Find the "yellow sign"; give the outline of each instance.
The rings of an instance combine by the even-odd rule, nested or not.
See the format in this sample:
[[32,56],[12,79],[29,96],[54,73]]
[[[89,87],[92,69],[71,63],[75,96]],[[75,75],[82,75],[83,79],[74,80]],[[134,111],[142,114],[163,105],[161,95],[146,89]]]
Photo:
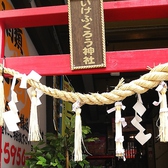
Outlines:
[[[4,167],[21,168],[25,165],[25,158],[24,153],[30,151],[30,142],[28,142],[28,132],[29,130],[28,121],[30,113],[30,100],[28,96],[27,91],[26,89],[21,89],[20,86],[20,82],[21,81],[17,80],[14,89],[15,93],[16,91],[18,101],[17,105],[20,122],[18,123],[19,127],[19,131],[10,132],[7,128],[6,126],[2,127],[2,135],[3,133],[2,142],[2,147],[1,145],[2,153],[0,167]],[[5,56],[8,57],[12,57],[29,56],[29,50],[26,39],[26,33],[25,29],[19,28],[11,28],[5,30]],[[4,81],[5,100],[6,106],[6,111],[10,110],[9,109],[8,104],[11,100],[11,90],[12,78],[6,78]],[[0,0],[0,10],[9,10],[13,9],[13,7],[9,0]],[[17,62],[17,57],[16,60]],[[12,157],[15,156],[17,157]]]
[[[13,57],[26,56],[29,56],[28,46],[27,45],[25,32],[24,32],[25,30],[21,28],[14,28],[12,29],[6,29],[5,39],[5,54],[9,54],[5,56],[11,55],[9,56]],[[15,92],[17,93],[19,104],[19,116],[24,115],[25,120],[26,119],[29,118],[30,108],[30,101],[26,92],[27,91],[19,88],[20,84],[20,81],[17,81],[15,88]],[[5,95],[6,105],[10,100],[10,90],[12,79],[7,79],[4,84],[5,90]],[[13,9],[13,6],[6,0],[0,0],[0,10],[9,10]]]

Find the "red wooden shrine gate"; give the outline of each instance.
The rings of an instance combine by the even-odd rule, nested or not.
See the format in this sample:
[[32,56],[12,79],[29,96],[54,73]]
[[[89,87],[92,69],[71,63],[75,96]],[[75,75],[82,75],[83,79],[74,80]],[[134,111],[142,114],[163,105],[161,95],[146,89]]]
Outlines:
[[[146,66],[154,67],[152,66],[167,62],[168,49],[152,49],[150,50],[140,50],[124,51],[106,52],[106,68],[83,70],[78,70],[72,71],[70,67],[70,57],[68,54],[56,55],[37,56],[21,57],[13,57],[5,59],[5,66],[20,72],[28,74],[32,69],[38,73],[42,75],[60,75],[85,74],[104,73],[130,71],[137,71],[146,70]],[[63,25],[68,24],[68,8],[66,4],[61,6],[44,7],[34,8],[20,9],[4,11],[0,11],[0,62],[1,64],[4,56],[4,36],[6,28],[18,28],[42,26],[57,25]],[[150,1],[146,0],[132,0],[128,1],[104,2],[104,14],[105,22],[116,21],[142,20],[155,19],[161,19],[168,18],[168,2],[165,0],[154,0]]]
[[[13,57],[5,58],[5,67],[13,69],[23,74],[24,73],[28,74],[32,69],[41,75],[65,75],[84,74],[105,73],[116,72],[120,72],[141,71],[146,70],[147,66],[152,67],[161,63],[164,63],[168,61],[168,48],[164,49],[137,50],[125,51],[106,52],[106,68],[100,68],[84,70],[76,70],[72,71],[70,64],[70,54],[54,55],[37,56],[21,57]],[[33,27],[40,26],[59,25],[63,25],[68,24],[68,8],[66,4],[61,6],[41,7],[37,8],[17,9],[16,10],[0,11],[0,63],[2,63],[4,58],[5,38],[5,29],[10,28]],[[168,18],[168,1],[164,0],[151,0],[153,1],[145,0],[129,0],[131,1],[126,1],[104,2],[104,14],[105,22],[118,21],[140,20],[157,19],[163,19]]]

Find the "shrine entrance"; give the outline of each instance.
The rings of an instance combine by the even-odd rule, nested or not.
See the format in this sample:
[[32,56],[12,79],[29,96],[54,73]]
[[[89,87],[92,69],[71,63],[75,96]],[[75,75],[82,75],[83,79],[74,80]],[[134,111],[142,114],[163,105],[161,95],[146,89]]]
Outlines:
[[[1,12],[0,17],[0,46],[1,64],[5,59],[5,67],[13,69],[21,73],[28,74],[33,69],[41,75],[44,76],[57,76],[66,75],[72,83],[73,87],[79,89],[78,91],[83,93],[96,92],[102,93],[104,92],[108,92],[116,86],[121,78],[124,77],[126,83],[138,78],[148,72],[147,67],[151,67],[152,68],[163,63],[167,63],[167,56],[168,52],[167,47],[167,34],[168,4],[163,1],[159,2],[156,0],[151,2],[139,1],[128,1],[106,2],[103,4],[106,33],[109,34],[106,39],[106,66],[98,68],[72,70],[70,62],[70,53],[63,53],[37,56],[4,58],[4,50],[5,40],[4,35],[6,29],[22,27],[28,28],[53,25],[58,26],[62,25],[63,26],[68,25],[68,5],[52,6],[40,8],[31,8],[7,11]],[[139,159],[143,159],[137,162],[131,161],[131,160],[135,159],[130,152],[133,152],[131,146],[133,145],[132,136],[135,137],[135,134],[131,134],[136,130],[125,130],[126,140],[125,148],[127,151],[127,163],[124,164],[122,160],[118,161],[114,161],[112,158],[108,158],[107,153],[101,155],[103,159],[103,162],[108,161],[104,164],[115,164],[112,166],[121,167],[144,167],[148,164],[148,168],[158,167],[161,163],[164,163],[162,159],[167,156],[167,149],[167,145],[163,146],[154,139],[151,139],[146,146],[135,145],[133,149],[134,151],[138,146],[140,154]],[[100,118],[106,122],[106,118],[114,119],[114,114],[110,114],[109,116],[100,114],[106,109],[111,108],[112,104],[97,108],[94,106],[87,106],[85,111],[89,111],[90,116],[89,120]],[[152,132],[153,136],[157,135],[157,131],[153,129],[153,124],[157,119],[157,112],[155,107],[153,111],[149,111],[144,118],[152,118],[152,121],[146,120],[145,126],[147,133]],[[124,100],[125,104],[129,103],[128,117],[128,121],[130,116],[134,115],[134,111],[130,109],[136,102],[136,98],[132,96],[129,98]],[[146,106],[151,105],[157,96],[156,92],[149,91],[145,96]],[[115,142],[115,137],[109,134],[108,144],[109,154],[114,156],[115,154],[114,144],[110,142]],[[115,131],[107,125],[102,131]],[[93,126],[93,130],[96,134],[96,127],[101,127],[101,124],[98,123]],[[84,91],[79,85],[80,81],[84,81]],[[151,36],[142,37],[142,32],[149,31],[145,34]],[[159,27],[160,33],[156,34],[157,27]],[[102,78],[106,80],[98,85]],[[86,112],[83,117],[88,120]],[[95,157],[91,158],[91,160],[100,159]],[[85,121],[88,124],[93,125],[93,123]],[[124,32],[128,31],[128,34],[124,34]],[[100,116],[96,116],[98,112]],[[104,140],[102,136],[102,143]],[[144,27],[148,27],[145,30]]]

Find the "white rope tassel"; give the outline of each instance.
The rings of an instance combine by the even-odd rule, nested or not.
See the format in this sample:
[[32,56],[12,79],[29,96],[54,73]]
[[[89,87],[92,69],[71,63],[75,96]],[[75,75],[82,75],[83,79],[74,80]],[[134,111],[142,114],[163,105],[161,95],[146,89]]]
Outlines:
[[29,130],[28,140],[31,141],[39,141],[41,139],[41,135],[40,134],[38,122],[37,109],[37,95],[35,90],[33,90],[31,94],[31,106],[30,115]]
[[4,99],[5,101],[4,92],[3,78],[2,74],[1,76],[0,74],[0,126],[3,126],[3,122],[4,124],[3,120],[3,116],[2,115],[5,111],[5,104]]
[[167,85],[164,85],[162,91],[161,89],[161,94],[162,100],[160,106],[160,111],[159,115],[160,123],[159,132],[160,142],[168,142],[168,115],[167,100],[166,93],[167,89]]
[[115,134],[116,148],[116,156],[120,158],[123,158],[125,161],[124,157],[125,159],[125,151],[123,147],[123,144],[124,138],[122,134],[122,128],[121,113],[122,106],[121,102],[116,102],[115,105],[116,110],[115,117],[115,128],[116,136]]
[[80,116],[81,112],[81,108],[78,108],[74,111],[76,112],[75,121],[75,130],[74,145],[74,161],[82,161],[82,129],[81,114]]

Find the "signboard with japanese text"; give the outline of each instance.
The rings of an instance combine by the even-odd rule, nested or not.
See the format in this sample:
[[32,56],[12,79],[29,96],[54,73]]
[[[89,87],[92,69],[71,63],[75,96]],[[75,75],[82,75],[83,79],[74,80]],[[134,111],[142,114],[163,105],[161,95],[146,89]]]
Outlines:
[[[17,103],[18,113],[20,121],[18,124],[19,130],[13,132],[9,131],[5,124],[2,128],[2,132],[1,157],[1,162],[0,167],[5,168],[23,168],[25,163],[26,156],[25,153],[31,151],[32,146],[32,142],[28,141],[29,123],[30,109],[31,103],[26,89],[20,88],[20,82],[21,81],[17,80],[14,88],[17,95],[18,102]],[[38,54],[29,36],[24,28],[15,28],[11,29],[5,29],[5,57],[17,57],[33,55],[38,55]],[[40,99],[42,103],[38,108],[38,114],[40,129],[42,137],[46,132],[46,111],[45,113],[46,105],[46,99],[43,95]],[[6,107],[6,111],[10,110],[8,104],[11,99],[11,90],[12,78],[5,78],[4,83],[5,101]],[[9,10],[14,9],[10,0],[0,0],[0,10]],[[39,81],[45,85],[45,76]]]
[[[62,122],[61,131],[62,135],[64,135],[65,127],[65,118],[68,117],[70,118],[73,114],[72,109],[72,104],[71,102],[63,101],[62,102]],[[69,92],[74,92],[74,89],[70,83],[64,79],[64,77],[61,79],[63,80],[62,83],[63,86],[62,87],[63,90]]]
[[68,5],[69,25],[70,45],[71,67],[72,70],[79,69],[84,69],[95,68],[106,67],[105,45],[104,20],[103,5],[103,1],[101,0],[68,0]]

